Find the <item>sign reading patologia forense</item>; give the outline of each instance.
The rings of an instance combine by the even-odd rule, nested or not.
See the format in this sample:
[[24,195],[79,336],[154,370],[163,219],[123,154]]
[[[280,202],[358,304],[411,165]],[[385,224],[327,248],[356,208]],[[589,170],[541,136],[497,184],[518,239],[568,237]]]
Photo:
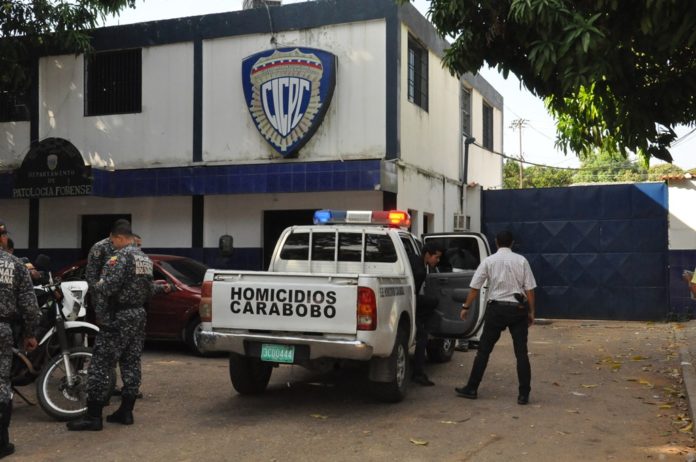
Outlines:
[[12,194],[14,198],[36,198],[91,195],[92,189],[91,168],[85,165],[79,150],[70,142],[61,138],[47,138],[37,143],[33,144],[23,161],[20,168],[16,170]]
[[250,56],[244,59],[242,65],[242,79],[247,106],[254,122],[260,133],[273,148],[284,157],[295,157],[298,151],[311,137],[321,123],[330,103],[335,85],[337,60],[334,54],[318,49],[297,47],[268,50]]

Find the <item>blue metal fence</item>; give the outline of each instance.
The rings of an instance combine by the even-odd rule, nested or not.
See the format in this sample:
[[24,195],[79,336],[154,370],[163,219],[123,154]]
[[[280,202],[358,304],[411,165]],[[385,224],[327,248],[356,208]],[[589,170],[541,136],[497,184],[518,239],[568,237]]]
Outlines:
[[513,190],[485,191],[483,195],[483,231],[494,248],[494,237],[501,229],[509,229],[515,237],[514,251],[527,256],[537,281],[538,316],[557,318],[627,320],[663,320],[669,312],[668,237],[668,190],[664,183],[637,184]]

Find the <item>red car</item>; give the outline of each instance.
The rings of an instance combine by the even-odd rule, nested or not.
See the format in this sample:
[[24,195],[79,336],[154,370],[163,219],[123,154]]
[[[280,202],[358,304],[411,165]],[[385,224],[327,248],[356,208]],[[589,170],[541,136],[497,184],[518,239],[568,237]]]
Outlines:
[[[147,315],[146,336],[148,340],[160,339],[184,341],[195,354],[201,354],[197,344],[195,332],[200,329],[200,320],[198,312],[201,296],[201,287],[204,275],[208,267],[204,264],[190,258],[170,255],[148,254],[153,263],[154,281],[164,280],[171,284],[174,288],[171,293],[154,295],[146,306]],[[86,260],[82,260],[61,270],[57,274],[62,280],[84,280]]]

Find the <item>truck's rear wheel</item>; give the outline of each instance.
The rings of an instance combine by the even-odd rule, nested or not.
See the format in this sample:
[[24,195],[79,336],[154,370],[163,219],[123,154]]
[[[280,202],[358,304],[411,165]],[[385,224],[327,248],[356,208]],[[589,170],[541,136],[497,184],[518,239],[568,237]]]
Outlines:
[[241,394],[258,394],[264,392],[269,382],[272,371],[272,364],[263,362],[257,358],[252,358],[231,352],[229,360],[229,373],[232,384],[236,391]]
[[374,382],[373,385],[375,394],[381,401],[394,403],[402,401],[406,395],[408,385],[410,377],[410,364],[408,352],[408,332],[402,325],[398,330],[394,347],[392,352],[388,360],[388,366],[391,379],[389,382]]
[[426,349],[429,361],[436,363],[443,363],[451,361],[456,345],[456,340],[447,338],[434,338],[429,340]]

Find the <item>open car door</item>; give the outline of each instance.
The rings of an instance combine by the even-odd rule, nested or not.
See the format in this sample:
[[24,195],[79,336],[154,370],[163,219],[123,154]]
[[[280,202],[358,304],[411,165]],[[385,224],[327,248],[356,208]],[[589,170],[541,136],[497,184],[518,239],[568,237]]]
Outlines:
[[477,299],[472,305],[465,320],[460,319],[461,307],[470,292],[470,282],[480,262],[491,253],[487,241],[481,233],[461,232],[463,233],[440,233],[423,235],[424,243],[432,243],[443,249],[443,254],[436,272],[429,273],[426,278],[425,289],[426,295],[437,298],[438,306],[429,323],[429,332],[431,336],[446,338],[471,339],[478,336],[483,324],[487,299],[487,286],[482,288]]

